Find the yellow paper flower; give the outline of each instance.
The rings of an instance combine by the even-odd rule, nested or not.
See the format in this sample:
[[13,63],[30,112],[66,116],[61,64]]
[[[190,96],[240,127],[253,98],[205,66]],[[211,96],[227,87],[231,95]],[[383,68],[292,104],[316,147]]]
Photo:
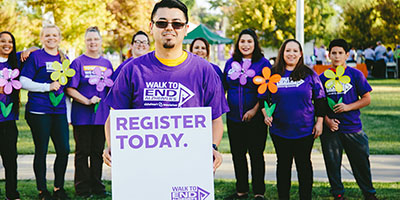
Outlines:
[[59,62],[55,61],[52,63],[52,67],[56,70],[53,72],[52,73],[50,77],[52,81],[60,81],[58,82],[62,85],[66,85],[68,81],[68,77],[73,77],[75,74],[76,73],[74,69],[69,68],[70,64],[70,61],[67,59],[65,59],[62,64],[62,66]]
[[333,70],[329,69],[324,72],[324,76],[330,79],[325,83],[325,87],[329,89],[333,87],[335,87],[335,88],[337,92],[341,92],[343,91],[343,87],[342,84],[346,84],[350,82],[350,77],[346,75],[343,76],[345,69],[343,66],[338,66],[336,69],[336,74]]

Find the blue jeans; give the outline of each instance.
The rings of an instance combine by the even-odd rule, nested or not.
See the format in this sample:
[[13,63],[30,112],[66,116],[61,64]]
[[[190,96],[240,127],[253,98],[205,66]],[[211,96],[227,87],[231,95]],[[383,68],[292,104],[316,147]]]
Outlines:
[[68,159],[68,155],[70,151],[69,142],[69,132],[67,119],[65,114],[38,114],[26,113],[26,118],[27,122],[30,127],[35,145],[34,166],[35,177],[36,177],[37,188],[39,191],[43,191],[47,190],[46,179],[46,157],[48,149],[48,145],[50,137],[51,137],[53,143],[56,151],[56,158],[54,164],[54,172],[55,176],[54,187],[61,188],[64,186],[64,178],[66,170]]
[[341,178],[341,174],[342,154],[344,149],[346,153],[352,169],[356,181],[363,193],[376,193],[375,189],[373,188],[370,167],[368,138],[366,134],[362,131],[355,133],[349,133],[331,132],[328,127],[324,127],[324,131],[321,137],[321,144],[327,173],[331,187],[330,192],[335,196],[344,194],[345,190]]

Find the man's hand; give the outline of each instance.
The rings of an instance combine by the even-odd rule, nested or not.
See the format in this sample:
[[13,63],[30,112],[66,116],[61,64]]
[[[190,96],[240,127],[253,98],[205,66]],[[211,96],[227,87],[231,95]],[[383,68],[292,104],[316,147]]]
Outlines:
[[213,159],[214,157],[213,167],[214,173],[218,167],[222,164],[222,156],[219,152],[214,149],[213,150]]
[[104,163],[110,167],[111,167],[111,149],[112,148],[108,147],[104,149],[103,154],[103,159]]
[[334,132],[338,130],[339,128],[340,121],[337,119],[330,119],[330,118],[326,116],[324,121],[325,123],[332,132]]
[[340,113],[350,111],[350,106],[346,104],[342,103],[338,103],[340,104],[336,104],[334,107],[334,110],[332,110],[336,113]]

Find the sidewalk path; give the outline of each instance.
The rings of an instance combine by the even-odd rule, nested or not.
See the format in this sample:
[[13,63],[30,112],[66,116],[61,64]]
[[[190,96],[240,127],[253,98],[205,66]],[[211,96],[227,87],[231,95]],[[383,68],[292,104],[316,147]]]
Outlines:
[[[400,155],[371,155],[370,157],[373,180],[375,182],[400,182]],[[33,171],[33,155],[18,155],[18,180],[24,180],[29,179],[33,180],[35,179]],[[312,158],[314,174],[314,181],[320,181],[327,182],[328,180],[325,170],[325,167],[322,154],[318,153],[312,153]],[[234,179],[233,166],[231,156],[230,154],[223,154],[223,163],[217,171],[215,175],[215,179]],[[276,158],[275,154],[265,154],[266,162],[266,180],[276,180],[275,172],[276,170]],[[343,181],[355,181],[351,173],[351,168],[345,154],[343,158],[342,177]],[[47,156],[47,179],[52,180],[54,179],[53,168],[53,164],[55,157],[54,153]],[[74,176],[74,154],[70,154],[66,175],[66,180],[73,180]],[[103,167],[103,179],[107,180],[111,180],[111,168],[105,165]],[[0,160],[0,179],[4,179],[4,169]],[[292,176],[292,180],[297,180],[297,176],[295,168],[295,164],[293,164]]]

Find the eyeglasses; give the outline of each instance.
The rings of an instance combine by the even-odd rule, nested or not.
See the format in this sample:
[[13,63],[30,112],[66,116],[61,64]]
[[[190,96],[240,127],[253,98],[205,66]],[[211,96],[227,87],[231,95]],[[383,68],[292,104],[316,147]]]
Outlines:
[[142,44],[146,44],[144,45],[148,44],[148,41],[142,40],[134,40],[134,44],[138,44],[136,45]]
[[172,21],[174,22],[162,21],[156,21],[155,23],[156,27],[162,29],[166,28],[170,23],[174,29],[182,29],[186,24],[187,23]]

